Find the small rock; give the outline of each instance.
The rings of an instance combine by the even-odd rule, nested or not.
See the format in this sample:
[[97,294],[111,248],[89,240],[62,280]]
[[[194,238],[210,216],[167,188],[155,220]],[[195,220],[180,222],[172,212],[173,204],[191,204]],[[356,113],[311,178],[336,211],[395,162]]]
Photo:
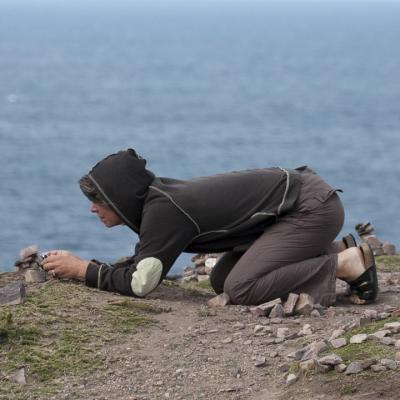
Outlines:
[[391,332],[390,330],[386,329],[385,330],[381,330],[369,335],[369,336],[377,339],[381,339],[390,334]]
[[357,362],[353,362],[348,365],[345,372],[346,375],[352,374],[356,374],[362,372],[363,370],[361,363],[356,361]]
[[393,323],[388,323],[384,324],[384,328],[388,330],[393,333],[400,333],[400,322],[391,322]]
[[319,372],[322,373],[326,373],[330,371],[333,367],[333,366],[321,364],[318,360],[314,360],[315,369]]
[[230,299],[228,295],[224,292],[219,295],[212,298],[213,299],[208,300],[207,305],[210,307],[223,307],[229,304],[230,303]]
[[371,366],[371,370],[374,372],[379,372],[386,371],[387,369],[386,367],[380,364],[375,364]]
[[290,367],[289,365],[285,363],[286,364],[281,364],[278,368],[279,372],[285,373],[289,371]]
[[389,318],[391,315],[392,314],[387,312],[383,312],[379,314],[378,315],[378,319],[382,320],[385,319]]
[[384,345],[391,346],[395,344],[396,340],[390,337],[384,337],[380,339],[380,343]]
[[280,304],[276,304],[272,309],[270,312],[269,317],[270,318],[283,318],[284,316],[284,309],[282,305]]
[[311,325],[309,324],[304,324],[300,332],[299,333],[299,334],[304,336],[311,335],[313,332],[311,328]]
[[395,360],[389,359],[381,359],[380,361],[381,365],[385,366],[387,368],[392,370],[396,370],[397,368],[397,364]]
[[26,372],[25,367],[23,367],[10,376],[9,375],[9,380],[12,382],[22,385],[26,385],[27,384],[26,377]]
[[286,316],[290,316],[294,314],[295,307],[299,297],[299,295],[294,293],[290,293],[285,303],[283,308],[284,310],[284,315]]
[[268,316],[275,305],[280,304],[281,304],[281,300],[282,299],[278,298],[268,302],[259,305],[255,307],[250,308],[250,311],[254,314],[261,316]]
[[289,329],[290,328],[282,327],[284,328],[279,328],[278,327],[277,332],[276,334],[277,338],[286,338],[287,335],[288,337]]
[[357,334],[359,335],[355,335],[350,338],[350,343],[353,344],[359,344],[364,342],[368,339],[368,335],[366,334]]
[[396,349],[397,347],[399,350],[400,346],[400,339],[398,340],[396,340],[394,345]]
[[321,316],[320,312],[316,309],[315,309],[311,312],[310,316],[314,318],[320,318]]
[[361,361],[359,361],[362,368],[365,370],[369,368],[373,365],[377,363],[377,360],[375,359],[365,359]]
[[231,374],[232,376],[236,378],[240,378],[241,376],[241,372],[242,372],[240,367],[236,367],[232,369]]
[[243,345],[251,345],[252,344],[252,340],[247,340],[243,342]]
[[296,314],[305,315],[310,315],[312,310],[313,310],[314,302],[313,298],[308,294],[306,293],[301,293],[299,296],[298,300],[295,307],[295,312]]
[[272,331],[271,327],[262,325],[255,325],[254,329],[254,333],[256,334],[261,333],[268,333]]
[[269,356],[270,358],[274,358],[278,356],[278,352],[276,351],[271,351],[270,353],[269,351]]
[[368,309],[364,311],[363,315],[367,318],[376,319],[378,315],[378,312],[376,310],[372,309]]
[[223,344],[227,344],[232,343],[233,339],[230,337],[227,338],[223,340],[222,341]]
[[290,374],[287,376],[286,383],[289,386],[296,382],[298,380],[298,376],[295,374]]
[[315,369],[315,363],[313,359],[310,359],[299,363],[299,366],[302,371],[308,371],[314,369]]
[[334,367],[337,372],[342,373],[347,369],[347,368],[346,364],[342,363],[340,364],[334,366],[336,367]]
[[25,287],[23,283],[18,282],[16,283],[11,283],[4,287],[0,288],[0,305],[17,305],[23,303],[26,295],[25,291]]
[[395,355],[395,361],[400,361],[400,352],[396,352]]
[[336,329],[338,330],[334,330],[329,339],[329,341],[331,341],[338,338],[344,334],[345,334],[345,330],[343,329]]
[[301,361],[304,361],[309,359],[316,358],[320,352],[324,351],[327,347],[326,343],[322,341],[316,341],[307,346],[300,350],[302,352]]
[[318,359],[318,362],[323,365],[333,366],[344,363],[341,357],[333,353]]
[[262,367],[266,366],[266,358],[264,357],[257,357],[255,361],[254,366],[259,368]]
[[32,245],[22,249],[19,254],[20,260],[23,261],[24,261],[32,257],[32,256],[36,256],[36,255],[38,252],[38,246],[36,245]]
[[330,341],[330,343],[335,349],[343,347],[347,345],[347,341],[346,338],[337,338],[339,339],[334,339]]

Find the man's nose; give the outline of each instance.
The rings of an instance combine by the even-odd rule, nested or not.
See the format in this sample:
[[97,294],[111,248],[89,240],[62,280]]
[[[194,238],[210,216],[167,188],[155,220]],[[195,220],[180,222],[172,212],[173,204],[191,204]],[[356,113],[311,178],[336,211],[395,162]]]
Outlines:
[[98,209],[95,203],[91,203],[90,207],[90,211],[93,213],[97,213],[98,211]]

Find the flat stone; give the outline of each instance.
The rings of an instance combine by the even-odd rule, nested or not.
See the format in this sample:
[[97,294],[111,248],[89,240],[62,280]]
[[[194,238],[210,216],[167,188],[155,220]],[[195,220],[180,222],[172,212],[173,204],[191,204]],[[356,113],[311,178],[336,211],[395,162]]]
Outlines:
[[250,308],[250,311],[254,314],[262,316],[268,316],[275,305],[280,304],[282,303],[281,299],[277,298],[269,302],[264,303],[254,307]]
[[346,364],[342,363],[341,364],[335,365],[334,369],[336,369],[334,370],[340,373],[343,373],[347,368]]
[[392,370],[396,370],[397,368],[397,364],[395,360],[389,359],[381,359],[380,361],[381,365],[385,366],[387,368]]
[[0,305],[17,305],[23,303],[26,295],[24,283],[20,282],[12,283],[0,288]]
[[350,338],[350,343],[353,344],[359,344],[364,342],[368,339],[368,335],[366,334],[357,334],[359,335],[355,335]]
[[9,376],[9,380],[20,385],[25,385],[27,384],[26,377],[26,372],[25,367],[23,367],[15,372],[15,373]]
[[323,365],[333,366],[344,363],[341,357],[333,353],[318,359],[318,362]]
[[337,338],[339,339],[334,339],[330,341],[330,343],[335,349],[343,347],[347,345],[347,339],[345,338]]
[[299,295],[294,293],[290,293],[285,303],[283,308],[284,310],[284,315],[286,316],[290,316],[294,314],[295,307],[299,297]]
[[398,361],[400,361],[400,352],[396,352],[395,355],[395,359],[396,363]]
[[283,318],[284,316],[284,309],[282,305],[280,304],[276,304],[272,309],[270,312],[269,317],[270,318]]
[[224,292],[219,295],[212,298],[213,299],[208,300],[207,305],[210,307],[223,307],[229,304],[230,303],[230,299],[228,295]]
[[295,307],[295,314],[306,315],[310,315],[313,309],[314,304],[314,300],[313,299],[309,294],[305,293],[301,293],[299,296],[298,300]]
[[381,339],[390,334],[391,332],[390,330],[386,329],[384,330],[380,330],[374,333],[369,335],[369,337],[375,338],[377,339]]
[[384,329],[390,330],[390,332],[395,333],[400,333],[400,322],[391,322],[393,323],[388,323],[384,324]]
[[293,384],[298,380],[298,376],[295,374],[289,374],[286,379],[286,384],[289,386]]
[[343,329],[338,329],[333,331],[330,338],[329,337],[329,341],[331,341],[338,338],[347,332]]
[[397,340],[396,340],[394,345],[396,349],[397,348],[400,349],[400,339],[399,339]]
[[230,337],[227,338],[223,340],[222,341],[223,344],[227,344],[232,343],[233,339]]
[[46,273],[44,270],[40,269],[27,269],[25,273],[25,282],[28,283],[38,283],[45,282],[46,280]]
[[353,362],[348,365],[345,372],[346,375],[355,374],[359,373],[363,371],[363,367],[362,367],[361,363],[356,361],[357,362]]

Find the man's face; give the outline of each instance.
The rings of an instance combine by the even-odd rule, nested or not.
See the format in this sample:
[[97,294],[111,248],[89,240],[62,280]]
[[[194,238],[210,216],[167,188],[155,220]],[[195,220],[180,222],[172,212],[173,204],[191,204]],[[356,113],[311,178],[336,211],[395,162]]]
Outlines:
[[110,228],[111,227],[122,224],[122,220],[121,219],[111,208],[106,205],[98,203],[94,203],[92,202],[90,207],[90,211],[93,213],[97,214],[98,217],[105,226]]

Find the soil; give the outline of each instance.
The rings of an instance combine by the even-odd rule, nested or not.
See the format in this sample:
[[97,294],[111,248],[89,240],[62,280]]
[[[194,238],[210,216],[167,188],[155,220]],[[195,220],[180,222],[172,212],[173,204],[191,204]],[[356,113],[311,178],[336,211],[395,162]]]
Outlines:
[[[381,291],[377,303],[370,305],[352,305],[343,294],[344,287],[338,283],[338,300],[335,306],[321,312],[321,317],[307,317],[299,316],[272,320],[251,314],[245,306],[233,306],[211,309],[205,305],[213,295],[202,289],[184,288],[172,283],[163,284],[145,300],[139,301],[163,312],[151,316],[156,323],[142,326],[137,330],[119,335],[118,328],[111,339],[105,341],[97,350],[104,362],[104,366],[79,375],[69,374],[57,379],[57,387],[52,394],[36,397],[56,400],[67,399],[147,400],[164,399],[218,399],[269,400],[350,399],[354,400],[399,399],[399,385],[400,369],[375,373],[369,370],[356,375],[347,375],[333,371],[328,373],[307,372],[299,374],[298,380],[289,387],[285,382],[289,372],[298,372],[298,365],[287,355],[316,340],[328,340],[334,330],[352,323],[358,323],[366,310],[376,310],[380,313],[400,308],[400,273],[391,268],[389,272],[379,272]],[[310,324],[314,333],[277,343],[271,343],[278,328],[287,327],[291,333],[299,332],[305,324]],[[82,287],[81,293],[88,293],[97,302],[106,303],[124,301],[125,297],[97,291]],[[256,325],[271,326],[272,333],[265,332],[253,333]],[[397,350],[392,346],[386,346],[391,355],[393,359]],[[27,386],[44,385],[33,380]],[[97,319],[93,312],[87,319]],[[8,279],[4,275],[1,287]],[[0,398],[9,398],[2,392]]]

